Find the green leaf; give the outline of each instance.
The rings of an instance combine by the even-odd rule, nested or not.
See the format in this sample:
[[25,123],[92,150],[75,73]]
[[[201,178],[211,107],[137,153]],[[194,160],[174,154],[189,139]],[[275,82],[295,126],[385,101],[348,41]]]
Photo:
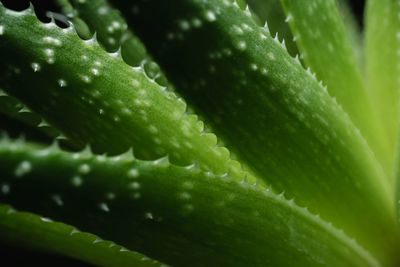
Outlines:
[[9,95],[0,89],[0,113],[1,113],[8,117],[23,123],[25,125],[30,126],[37,129],[42,132],[46,135],[53,138],[59,135],[59,132],[43,120],[38,114],[34,113],[27,107],[17,99]]
[[[117,41],[120,48],[119,52],[126,63],[132,66],[142,65],[144,69],[149,77],[154,80],[159,84],[165,86],[167,90],[177,93],[174,87],[167,78],[159,66],[153,59],[140,39],[133,33],[132,29],[126,28],[126,22],[124,17],[120,14],[119,10],[114,8],[105,0],[93,0],[89,2],[76,0],[58,0],[63,8],[65,15],[72,14],[72,21],[78,18],[82,21],[87,21],[93,32],[95,32],[99,42],[107,51],[111,51],[115,50],[115,44],[110,44],[107,40],[112,39]],[[203,116],[189,104],[186,113],[198,115],[201,120],[203,120]],[[205,131],[214,132],[210,125],[206,124],[204,126]],[[217,144],[223,146],[224,142],[219,138]],[[115,30],[115,25],[124,25],[118,26]],[[79,28],[75,26],[79,33]]]
[[399,113],[400,63],[400,56],[399,52],[400,46],[400,20],[398,15],[400,11],[400,7],[398,1],[386,0],[368,0],[366,10],[366,42],[365,56],[366,58],[366,70],[368,81],[368,89],[380,116],[380,120],[382,121],[387,133],[387,138],[390,144],[393,149],[392,154],[396,146],[399,121]]
[[[138,157],[145,159],[153,159],[168,155],[173,163],[184,165],[198,163],[202,169],[219,173],[229,172],[239,180],[245,175],[237,162],[231,160],[227,149],[216,145],[216,138],[214,134],[204,132],[202,122],[194,115],[186,115],[186,104],[172,93],[148,78],[141,67],[131,67],[125,64],[118,54],[107,54],[94,40],[82,41],[71,28],[61,29],[52,23],[42,24],[29,9],[19,13],[0,6],[3,33],[0,37],[1,59],[0,65],[6,70],[0,74],[4,90],[17,97],[59,129],[77,145],[91,144],[96,152],[106,152],[112,154],[118,154],[133,146]],[[31,68],[34,64],[40,68]],[[19,73],[11,71],[17,68]]]
[[[395,193],[396,213],[397,217],[397,221],[400,225],[400,140],[398,140],[397,144],[397,148],[395,158],[394,174],[395,180],[394,189]],[[398,137],[399,139],[400,137],[400,136]]]
[[356,57],[360,67],[361,71],[364,72],[364,55],[363,38],[361,29],[353,12],[350,7],[349,0],[337,0],[338,10],[344,23],[347,34],[350,41],[352,45],[353,51]]
[[202,172],[194,166],[184,167],[174,166],[164,160],[154,162],[137,160],[130,155],[112,157],[94,156],[87,152],[72,154],[60,151],[57,147],[40,148],[33,145],[3,139],[0,143],[0,181],[10,186],[10,193],[0,196],[2,202],[10,203],[18,208],[35,212],[79,227],[155,258],[177,266],[204,266],[208,265],[233,266],[381,266],[373,257],[348,236],[283,196],[250,184],[244,181],[238,182],[226,175],[221,176]]
[[[344,229],[373,251],[380,251],[396,238],[393,194],[390,189],[382,169],[367,145],[348,117],[311,74],[306,72],[298,62],[287,54],[283,46],[271,37],[265,29],[258,27],[249,13],[228,1],[205,1],[189,0],[149,1],[113,1],[122,11],[155,56],[158,61],[189,102],[204,113],[231,150],[260,177],[264,178],[277,191],[283,191],[327,220]],[[202,21],[200,27],[181,28],[181,21],[191,22],[195,19]],[[133,17],[127,12],[134,7],[141,11]]]
[[284,40],[287,47],[289,53],[294,56],[298,54],[297,46],[293,39],[291,31],[286,21],[286,17],[282,7],[279,0],[247,0],[250,6],[254,12],[261,20],[266,22],[272,36],[277,35]]
[[123,18],[119,14],[118,10],[113,9],[103,0],[86,1],[62,0],[57,0],[61,6],[64,14],[73,19],[80,19],[88,26],[91,32],[96,32],[98,42],[109,52],[115,52],[120,48],[123,35],[127,31],[127,26]]
[[[165,266],[139,253],[130,251],[112,242],[103,240],[97,236],[79,231],[74,227],[58,222],[54,222],[47,218],[25,212],[20,212],[7,205],[0,204],[0,237],[2,242],[6,241],[13,244],[47,252],[55,253],[77,259],[100,266],[110,267],[113,266],[117,267],[121,266],[140,266],[144,267],[159,266]],[[2,189],[7,188],[2,183]]]
[[[83,39],[91,39],[92,35],[93,35],[87,23],[80,18],[76,16],[76,11],[72,6],[68,0],[57,0],[56,2],[64,15],[67,17],[62,19],[67,21],[66,22],[70,21],[73,23],[76,30],[79,36]],[[53,13],[49,13],[54,17],[51,19],[55,19]]]
[[377,156],[387,173],[391,176],[392,172],[393,160],[392,153],[379,121],[368,94],[364,87],[362,77],[356,57],[348,33],[338,10],[336,0],[316,0],[306,5],[300,1],[294,0],[281,0],[286,10],[288,20],[298,44],[304,62],[308,66],[315,72],[318,79],[323,81],[327,86],[329,93],[333,96],[337,98],[338,102],[349,115],[354,123],[361,131],[363,135]]
[[[124,61],[131,66],[136,66],[141,65],[148,76],[162,86],[166,86],[168,91],[172,91],[177,93],[174,87],[167,78],[159,66],[153,59],[140,39],[133,33],[132,29],[127,28],[125,18],[120,14],[119,10],[114,8],[105,0],[93,0],[89,2],[76,0],[59,0],[62,6],[66,15],[73,13],[72,20],[79,18],[82,22],[86,20],[93,32],[95,32],[99,42],[107,51],[114,51],[116,46],[114,42],[110,43],[108,39],[116,40],[120,47],[119,51]],[[203,120],[203,118],[197,109],[195,112],[193,106],[187,105],[186,113],[199,115],[199,119]],[[205,124],[204,129],[208,132],[214,132],[209,124]],[[224,142],[219,138],[217,144],[223,146]]]
[[[76,0],[58,0],[63,9],[63,12],[70,17],[72,21],[83,21],[90,27],[91,31],[96,33],[96,37],[99,43],[109,52],[114,52],[120,49],[121,55],[125,62],[132,66],[143,65],[147,75],[158,83],[167,86],[168,90],[173,90],[173,86],[169,83],[157,64],[152,59],[144,45],[137,36],[133,33],[131,29],[128,29],[124,18],[120,14],[118,10],[110,6],[106,0],[93,0],[89,2]],[[82,27],[74,23],[75,27],[79,34]]]

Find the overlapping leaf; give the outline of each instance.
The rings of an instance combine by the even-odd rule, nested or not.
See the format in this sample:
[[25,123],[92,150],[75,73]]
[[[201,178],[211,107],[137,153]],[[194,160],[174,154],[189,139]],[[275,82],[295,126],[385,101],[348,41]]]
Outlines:
[[[42,148],[21,142],[12,142],[4,138],[0,143],[0,182],[10,188],[8,194],[0,196],[2,202],[11,203],[17,208],[31,211],[69,223],[135,250],[175,266],[203,266],[207,265],[234,266],[320,266],[328,264],[332,266],[380,266],[378,262],[353,240],[349,239],[346,235],[281,195],[277,195],[266,189],[260,189],[245,182],[240,183],[230,177],[204,173],[194,167],[177,167],[165,161],[143,161],[134,159],[131,155],[113,157],[95,156],[87,152],[71,154],[61,151],[55,146]],[[12,217],[7,225],[15,226]],[[99,261],[105,258],[99,256]]]
[[365,45],[366,71],[368,82],[368,90],[374,101],[375,106],[379,112],[380,118],[386,130],[387,134],[386,138],[389,142],[392,148],[391,152],[394,153],[397,141],[399,118],[399,93],[400,83],[399,79],[400,69],[400,56],[399,52],[400,46],[400,20],[398,15],[400,11],[400,6],[398,1],[382,0],[383,1],[370,0],[367,5],[366,12],[366,35]]
[[[74,23],[79,34],[81,27],[78,26],[83,22],[94,32],[99,43],[109,52],[114,52],[119,51],[125,62],[132,66],[137,66],[142,65],[145,70],[147,75],[158,83],[167,86],[167,89],[172,89],[172,85],[168,83],[167,79],[160,69],[157,63],[154,62],[143,44],[137,36],[128,28],[124,19],[116,9],[112,8],[106,0],[96,0],[88,2],[84,2],[75,0],[58,0],[65,14],[70,17],[72,21],[79,20],[79,24]],[[86,32],[86,26],[82,29]]]
[[[366,244],[373,250],[381,250],[394,235],[383,232],[393,228],[393,199],[384,174],[369,148],[346,114],[311,74],[306,72],[296,60],[289,56],[283,46],[271,37],[265,29],[258,27],[249,13],[230,1],[208,1],[186,0],[158,2],[160,1],[113,1],[130,22],[185,97],[206,115],[220,135],[227,141],[229,147],[260,176],[270,183],[275,189],[284,191],[325,218],[340,226]],[[133,16],[128,11],[135,8],[141,11]],[[372,229],[383,231],[373,237]],[[375,219],[387,221],[372,223]],[[181,27],[186,22],[190,27]],[[382,245],[376,245],[380,238]],[[386,207],[385,215],[381,207]]]
[[58,131],[53,128],[44,121],[39,115],[34,113],[23,104],[19,100],[15,98],[10,96],[0,89],[0,113],[9,118],[17,121],[27,126],[33,127],[33,128],[37,129],[42,132],[46,135],[51,137],[55,137],[59,135]]
[[304,62],[315,72],[318,79],[323,81],[331,95],[337,98],[338,102],[349,115],[354,123],[359,128],[378,158],[388,174],[392,175],[392,159],[390,149],[386,139],[379,120],[375,111],[372,107],[371,101],[363,83],[362,77],[349,35],[347,32],[337,6],[336,0],[319,0],[313,1],[306,5],[300,1],[292,0],[281,0],[286,10],[288,20],[298,44]]
[[[284,1],[291,12],[287,19],[301,37],[300,42],[311,41],[302,48],[315,63],[307,62],[326,83],[331,94],[333,89],[345,111],[331,97],[311,73],[304,70],[299,61],[289,56],[283,44],[271,37],[268,29],[259,27],[247,8],[244,12],[235,1],[204,1],[196,0],[160,1],[146,0],[119,1],[114,0],[186,97],[206,116],[228,144],[255,173],[273,186],[272,191],[250,186],[246,181],[238,182],[245,174],[236,162],[230,160],[228,150],[216,146],[215,136],[205,133],[201,122],[186,113],[186,105],[153,80],[160,77],[157,69],[155,76],[141,67],[130,68],[122,62],[119,51],[111,55],[104,52],[94,38],[83,43],[71,29],[60,30],[53,24],[40,24],[30,12],[14,12],[0,7],[0,65],[4,71],[0,75],[4,89],[22,100],[67,134],[78,146],[90,142],[95,151],[116,154],[134,145],[136,155],[143,159],[152,159],[169,154],[173,163],[180,165],[199,163],[199,170],[195,165],[185,168],[169,164],[167,158],[153,162],[140,161],[124,156],[109,158],[82,153],[68,154],[55,148],[41,149],[27,144],[3,142],[0,156],[3,185],[8,194],[2,196],[8,203],[73,224],[159,259],[178,265],[203,265],[207,264],[234,265],[294,265],[304,266],[329,264],[335,266],[394,265],[398,242],[398,230],[394,224],[394,200],[391,188],[380,165],[390,174],[393,149],[386,147],[365,93],[350,42],[332,1],[317,1],[305,6],[293,1]],[[96,30],[103,46],[109,50],[117,50],[126,29],[123,19],[102,0],[92,6],[81,1],[71,2],[89,13],[81,12],[86,22],[74,13],[71,18],[87,30]],[[322,32],[322,39],[311,43],[314,34],[297,25],[299,17],[304,22],[313,22],[317,18],[340,38]],[[346,231],[346,235],[275,192],[284,190],[291,197]],[[138,39],[131,39],[139,42],[125,49],[134,59],[148,58]],[[321,59],[312,47],[329,48],[329,44],[342,55],[337,59],[329,52]],[[342,98],[344,78],[352,91]],[[354,237],[372,252],[372,256],[348,237]],[[303,9],[315,11],[316,6],[320,10],[316,17],[309,17]],[[110,15],[100,23],[96,23],[100,11]],[[357,99],[360,108],[353,106],[349,95]],[[88,198],[83,205],[76,196]],[[39,199],[34,204],[29,198]],[[352,121],[363,131],[358,131]],[[373,148],[373,153],[363,136]],[[342,82],[336,83],[333,76]]]
[[[91,234],[79,231],[74,227],[58,222],[54,222],[47,218],[24,212],[20,212],[7,205],[0,204],[0,237],[2,242],[7,242],[19,246],[24,246],[38,250],[55,253],[82,260],[100,266],[108,267],[113,266],[117,267],[128,266],[148,267],[165,266],[138,253],[130,251],[112,242],[103,240]],[[7,184],[1,183],[3,193],[9,193],[9,188]]]
[[108,54],[93,39],[83,43],[71,28],[62,30],[52,23],[42,25],[30,11],[16,12],[0,7],[0,14],[5,23],[1,37],[2,60],[0,64],[6,71],[1,73],[4,89],[25,102],[34,110],[58,128],[77,145],[90,143],[97,152],[120,153],[133,146],[137,155],[145,159],[153,159],[168,155],[172,162],[179,164],[199,164],[202,169],[222,173],[229,172],[238,179],[244,176],[237,162],[229,160],[229,152],[225,148],[216,146],[216,135],[204,132],[202,122],[194,115],[185,114],[186,104],[170,92],[147,77],[142,67],[131,67],[125,64],[117,54]]

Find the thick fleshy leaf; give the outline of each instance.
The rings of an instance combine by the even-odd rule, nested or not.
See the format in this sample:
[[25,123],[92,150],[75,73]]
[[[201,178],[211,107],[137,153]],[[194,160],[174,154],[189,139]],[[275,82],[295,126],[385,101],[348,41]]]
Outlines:
[[285,14],[279,0],[248,0],[248,2],[255,14],[259,17],[261,21],[265,21],[269,29],[272,36],[275,36],[277,33],[278,38],[283,39],[287,47],[289,53],[294,56],[298,54],[298,50],[292,34],[290,29],[287,23]]
[[[107,0],[93,0],[89,2],[76,0],[60,0],[58,1],[63,8],[65,15],[72,14],[71,19],[73,21],[78,20],[87,22],[92,30],[96,35],[99,42],[107,51],[114,51],[117,44],[120,48],[119,52],[126,63],[132,66],[136,66],[141,65],[148,76],[159,84],[166,87],[166,90],[177,93],[173,85],[168,79],[158,65],[153,59],[142,42],[134,33],[131,28],[127,28],[125,18],[120,14],[119,10],[111,6]],[[192,106],[188,104],[186,113],[191,114],[197,114],[202,121],[202,117],[198,110],[194,111]],[[213,132],[209,124],[204,124],[205,131]],[[218,145],[224,145],[224,141],[219,138]],[[75,29],[79,32],[80,27],[74,23]]]
[[298,44],[302,59],[316,74],[317,78],[325,83],[329,92],[332,96],[336,97],[338,102],[349,115],[354,123],[360,130],[375,153],[388,174],[392,176],[392,169],[393,159],[389,145],[382,130],[382,126],[372,105],[367,92],[364,86],[360,69],[353,48],[351,40],[339,12],[336,0],[314,0],[306,5],[301,1],[293,0],[281,0],[286,10],[288,20]]
[[[123,19],[119,14],[118,10],[111,9],[104,0],[87,1],[61,0],[57,0],[63,10],[63,13],[73,20],[77,18],[83,21],[87,26],[91,32],[96,32],[98,42],[109,52],[116,52],[121,46],[121,41],[125,32],[127,31],[127,26]],[[76,26],[78,32],[79,34],[81,28]]]
[[[379,250],[391,243],[390,239],[395,238],[393,195],[390,190],[383,172],[369,148],[346,114],[321,86],[315,78],[304,70],[299,62],[289,56],[282,45],[272,38],[265,29],[258,27],[248,11],[244,11],[229,1],[208,1],[190,0],[158,1],[113,1],[125,14],[173,81],[190,102],[205,114],[230,148],[234,149],[240,160],[249,166],[277,190],[284,190],[288,196],[295,197],[298,202],[321,214],[322,217],[341,227],[375,250]],[[181,21],[190,22],[194,19],[201,20],[200,27],[181,28]],[[133,16],[127,11],[136,8],[141,11]]]
[[[118,10],[110,6],[106,0],[81,1],[77,0],[58,0],[64,12],[73,22],[77,20],[80,22],[82,21],[94,32],[99,43],[109,52],[113,52],[120,50],[121,55],[125,62],[132,66],[142,65],[145,70],[147,75],[158,83],[167,86],[167,89],[173,90],[173,86],[169,83],[157,64],[152,59],[144,45],[137,36],[133,33],[131,29],[127,29],[127,25],[124,18],[121,15]],[[79,34],[82,27],[74,23],[76,29]]]
[[[28,248],[43,251],[50,253],[55,253],[77,259],[100,266],[110,267],[135,266],[149,267],[162,266],[166,266],[148,258],[142,254],[130,251],[112,242],[103,240],[95,235],[79,231],[74,227],[58,222],[54,222],[50,219],[26,212],[20,212],[7,205],[0,204],[0,236],[1,242],[7,242],[19,246],[24,246]],[[7,184],[1,184],[2,194],[8,193],[9,188]]]
[[395,196],[396,209],[397,221],[399,225],[400,223],[400,140],[398,140],[396,153],[395,158],[394,174],[395,180],[394,188]]
[[366,10],[366,35],[366,48],[365,54],[368,91],[371,95],[388,135],[387,138],[392,148],[396,148],[399,120],[399,112],[400,68],[400,33],[400,18],[399,20],[400,4],[398,1],[388,0],[368,0]]
[[0,89],[0,112],[6,116],[11,119],[17,120],[25,125],[35,128],[42,132],[46,135],[51,137],[55,137],[59,135],[59,132],[43,120],[39,115],[34,113],[22,103],[17,99],[9,95]]
[[[196,163],[203,169],[219,173],[229,172],[240,180],[245,174],[241,171],[239,164],[231,160],[227,149],[217,146],[215,135],[204,132],[203,123],[194,115],[186,115],[186,104],[174,94],[147,77],[143,68],[127,66],[117,54],[108,54],[94,40],[82,41],[71,28],[61,29],[52,23],[42,24],[29,9],[19,13],[0,6],[3,33],[0,37],[1,59],[0,65],[5,69],[0,78],[4,90],[17,97],[59,129],[77,145],[90,143],[96,152],[120,153],[133,146],[137,155],[144,159],[153,159],[168,155],[173,163],[184,165]],[[19,72],[15,73],[16,68]]]
[[351,0],[336,0],[338,5],[338,9],[343,21],[349,39],[352,45],[353,50],[359,64],[361,71],[364,72],[364,56],[363,37],[361,29],[356,17],[350,5]]
[[345,234],[284,197],[245,182],[238,182],[228,176],[218,176],[211,173],[204,173],[195,167],[177,167],[164,160],[151,162],[136,160],[130,155],[112,157],[94,156],[87,152],[72,154],[60,151],[57,147],[40,148],[21,142],[2,140],[0,144],[0,180],[10,188],[8,194],[0,196],[2,202],[13,204],[17,208],[28,210],[75,225],[84,230],[115,241],[131,249],[137,250],[175,266],[292,266],[381,266],[376,260],[353,240],[349,239]]

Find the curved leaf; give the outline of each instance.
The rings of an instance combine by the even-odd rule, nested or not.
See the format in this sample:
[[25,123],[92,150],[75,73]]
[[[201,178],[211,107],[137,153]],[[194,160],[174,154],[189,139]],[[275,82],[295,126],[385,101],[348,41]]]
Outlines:
[[46,135],[53,138],[59,135],[59,132],[43,120],[38,114],[34,113],[22,103],[17,99],[9,95],[0,89],[0,113],[1,113],[8,117],[16,120],[23,123],[24,125],[31,126],[37,129],[42,132]]
[[400,49],[400,20],[398,15],[400,11],[400,6],[398,1],[386,0],[368,0],[366,10],[366,30],[365,39],[366,47],[365,51],[366,65],[366,70],[368,81],[368,89],[376,107],[379,112],[380,118],[388,134],[387,138],[393,150],[396,148],[399,120],[399,112],[400,108],[399,104],[400,76],[400,53],[398,52]]
[[251,185],[244,181],[240,183],[228,176],[218,176],[211,173],[204,173],[194,167],[177,167],[165,161],[152,162],[137,160],[130,155],[112,157],[94,156],[87,152],[71,154],[60,151],[57,147],[41,148],[21,142],[12,142],[3,139],[0,143],[0,181],[9,185],[10,193],[0,196],[1,201],[69,223],[119,243],[176,266],[294,266],[381,266],[376,260],[353,240],[349,239],[345,234],[284,197]]
[[359,64],[359,68],[360,68],[363,74],[365,74],[364,63],[364,52],[363,35],[362,30],[352,9],[350,5],[351,1],[347,0],[336,0],[338,6],[338,10],[341,16],[347,33],[355,55]]
[[289,53],[294,56],[298,54],[298,49],[296,44],[294,41],[290,28],[287,23],[285,14],[279,0],[249,0],[247,1],[254,12],[261,20],[266,22],[270,31],[273,36],[277,35],[284,40],[287,47]]
[[[167,86],[167,89],[173,89],[173,87],[167,80],[167,79],[160,69],[157,63],[153,61],[147,50],[139,38],[133,33],[131,29],[127,29],[127,25],[124,18],[120,14],[118,10],[110,6],[106,0],[93,0],[89,2],[76,0],[58,0],[65,14],[69,16],[73,22],[77,20],[85,22],[92,31],[96,33],[96,37],[99,43],[109,52],[114,52],[120,49],[121,55],[125,62],[132,66],[142,65],[145,70],[147,75],[158,83]],[[79,34],[81,27],[75,23],[74,24]]]
[[328,92],[333,96],[337,98],[338,102],[349,115],[356,126],[359,128],[369,144],[374,151],[388,175],[392,178],[393,153],[392,149],[386,139],[380,122],[363,83],[362,77],[352,44],[342,18],[341,18],[336,0],[314,0],[306,5],[300,1],[294,0],[281,0],[286,10],[288,20],[298,44],[303,60],[316,74],[317,78],[323,81],[327,86]]
[[[176,0],[172,1],[119,1],[112,1],[125,15],[177,87],[190,103],[205,114],[214,128],[239,158],[278,191],[284,191],[290,197],[295,197],[297,202],[308,207],[355,237],[366,246],[385,255],[397,238],[395,222],[393,195],[381,167],[361,135],[346,114],[312,75],[304,70],[299,62],[288,55],[283,46],[270,36],[266,30],[257,26],[249,12],[240,9],[237,4],[227,1]],[[181,21],[191,22],[194,18],[201,21],[201,27],[181,28]],[[129,12],[133,7],[141,11],[133,16]]]
[[[16,211],[11,207],[0,203],[0,239],[19,246],[24,246],[38,250],[64,255],[73,258],[81,260],[100,266],[110,267],[129,266],[147,267],[156,266],[166,266],[148,258],[140,253],[130,251],[112,242],[103,240],[91,234],[82,232],[71,226],[29,213]],[[1,184],[3,189],[5,184]]]
[[[21,100],[59,129],[77,145],[91,144],[95,151],[119,154],[134,145],[136,155],[144,159],[153,159],[168,155],[174,163],[184,165],[196,163],[203,169],[221,173],[229,172],[234,176],[241,179],[245,175],[237,162],[231,160],[227,149],[217,146],[215,135],[204,132],[203,123],[194,115],[186,115],[186,104],[170,92],[147,77],[142,67],[131,67],[125,64],[117,54],[107,54],[94,40],[82,41],[71,28],[61,29],[52,23],[42,25],[30,10],[19,12],[12,11],[0,6],[0,15],[2,19],[3,33],[0,37],[1,59],[0,65],[7,71],[0,73],[3,88]],[[14,68],[19,68],[19,73],[12,72]],[[39,65],[39,68],[32,68],[32,64]]]

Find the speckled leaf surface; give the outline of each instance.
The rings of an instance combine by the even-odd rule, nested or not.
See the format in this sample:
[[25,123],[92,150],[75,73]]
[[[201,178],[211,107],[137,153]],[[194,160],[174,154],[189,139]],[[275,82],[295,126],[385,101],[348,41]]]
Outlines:
[[338,102],[349,115],[354,123],[360,130],[377,156],[387,173],[392,174],[393,157],[391,157],[390,148],[375,110],[373,109],[369,95],[366,91],[357,59],[353,49],[352,43],[339,12],[337,4],[335,0],[316,0],[310,1],[306,6],[302,1],[292,0],[281,0],[286,10],[288,20],[298,44],[301,53],[301,57],[305,63],[327,87],[328,91],[332,96],[336,97]]
[[[181,0],[172,2],[166,1],[112,1],[122,11],[152,52],[184,96],[208,117],[214,127],[240,159],[268,182],[278,191],[283,191],[324,218],[344,228],[351,234],[378,250],[394,236],[386,230],[393,229],[393,198],[383,172],[363,138],[340,107],[311,74],[306,72],[298,62],[288,54],[282,45],[272,38],[266,30],[257,26],[250,14],[229,1],[202,1]],[[181,21],[201,20],[201,27],[181,28]],[[376,237],[370,236],[373,228],[382,230]],[[139,10],[138,14],[133,15],[128,12],[134,7]],[[377,239],[382,239],[382,246],[376,243]],[[150,14],[157,17],[157,21],[152,20]],[[371,223],[384,218],[384,222]],[[365,223],[359,224],[360,219]]]
[[[143,161],[134,159],[131,155],[113,157],[95,156],[88,152],[72,154],[60,151],[56,146],[42,148],[22,142],[12,142],[4,138],[0,143],[0,182],[9,186],[9,193],[0,196],[1,202],[11,203],[17,208],[31,211],[69,223],[108,239],[114,240],[128,248],[136,250],[175,266],[267,266],[375,266],[381,265],[372,256],[345,234],[284,197],[262,188],[251,185],[244,181],[240,183],[228,176],[220,176],[204,173],[195,167],[180,167],[172,165],[166,161]],[[3,229],[0,222],[0,234]],[[7,217],[11,223],[12,217]]]
[[[41,23],[31,9],[19,12],[0,6],[0,88],[0,127],[7,136],[0,140],[0,241],[59,254],[102,266],[160,265],[147,257],[175,266],[373,266],[391,267],[399,265],[400,233],[396,218],[396,197],[392,179],[400,170],[398,166],[393,167],[397,130],[382,113],[383,109],[397,122],[397,99],[382,109],[384,95],[375,99],[372,86],[382,82],[380,90],[393,89],[398,65],[393,65],[397,5],[388,1],[367,3],[367,71],[363,73],[363,60],[356,54],[363,50],[356,27],[345,0],[281,1],[288,12],[286,19],[276,1],[251,1],[252,7],[262,7],[255,16],[243,0],[109,0],[52,0],[64,15],[52,10],[47,15],[70,25],[62,30],[54,23]],[[51,140],[47,137],[33,136],[40,121],[58,129],[69,143],[47,147]],[[287,32],[274,37],[277,26],[287,28],[291,26],[305,62],[289,53],[281,37],[291,35]],[[379,58],[380,27],[387,36],[385,46],[391,51]],[[274,28],[262,27],[261,19],[267,12]],[[28,132],[28,141],[13,139]],[[390,68],[384,75],[368,73],[383,70]],[[383,119],[374,116],[374,108],[378,109]],[[34,6],[38,12],[41,3]]]
[[[168,155],[172,162],[179,164],[197,164],[205,170],[221,173],[229,172],[240,180],[245,175],[241,170],[239,164],[231,160],[227,149],[216,146],[216,138],[214,134],[204,132],[202,122],[194,115],[185,114],[186,104],[174,94],[147,77],[142,67],[130,67],[116,54],[107,54],[94,40],[82,41],[71,28],[61,29],[52,23],[42,24],[30,10],[16,12],[0,7],[0,14],[5,23],[0,45],[2,52],[1,65],[7,70],[0,74],[5,90],[17,97],[58,128],[68,137],[78,145],[91,144],[95,151],[117,154],[125,151],[133,146],[137,155],[144,159],[153,159]],[[25,79],[20,79],[22,72]]]
[[[128,29],[126,22],[118,10],[114,8],[105,0],[82,1],[76,0],[58,0],[59,3],[63,10],[64,14],[68,16],[72,22],[77,20],[86,24],[96,35],[97,41],[109,52],[119,52],[125,62],[132,66],[137,66],[142,65],[145,70],[147,75],[158,83],[167,87],[170,91],[174,88],[167,80],[167,79],[160,69],[157,63],[153,61],[146,48],[138,37],[134,33],[132,29]],[[82,27],[74,23],[76,29],[79,34]]]

